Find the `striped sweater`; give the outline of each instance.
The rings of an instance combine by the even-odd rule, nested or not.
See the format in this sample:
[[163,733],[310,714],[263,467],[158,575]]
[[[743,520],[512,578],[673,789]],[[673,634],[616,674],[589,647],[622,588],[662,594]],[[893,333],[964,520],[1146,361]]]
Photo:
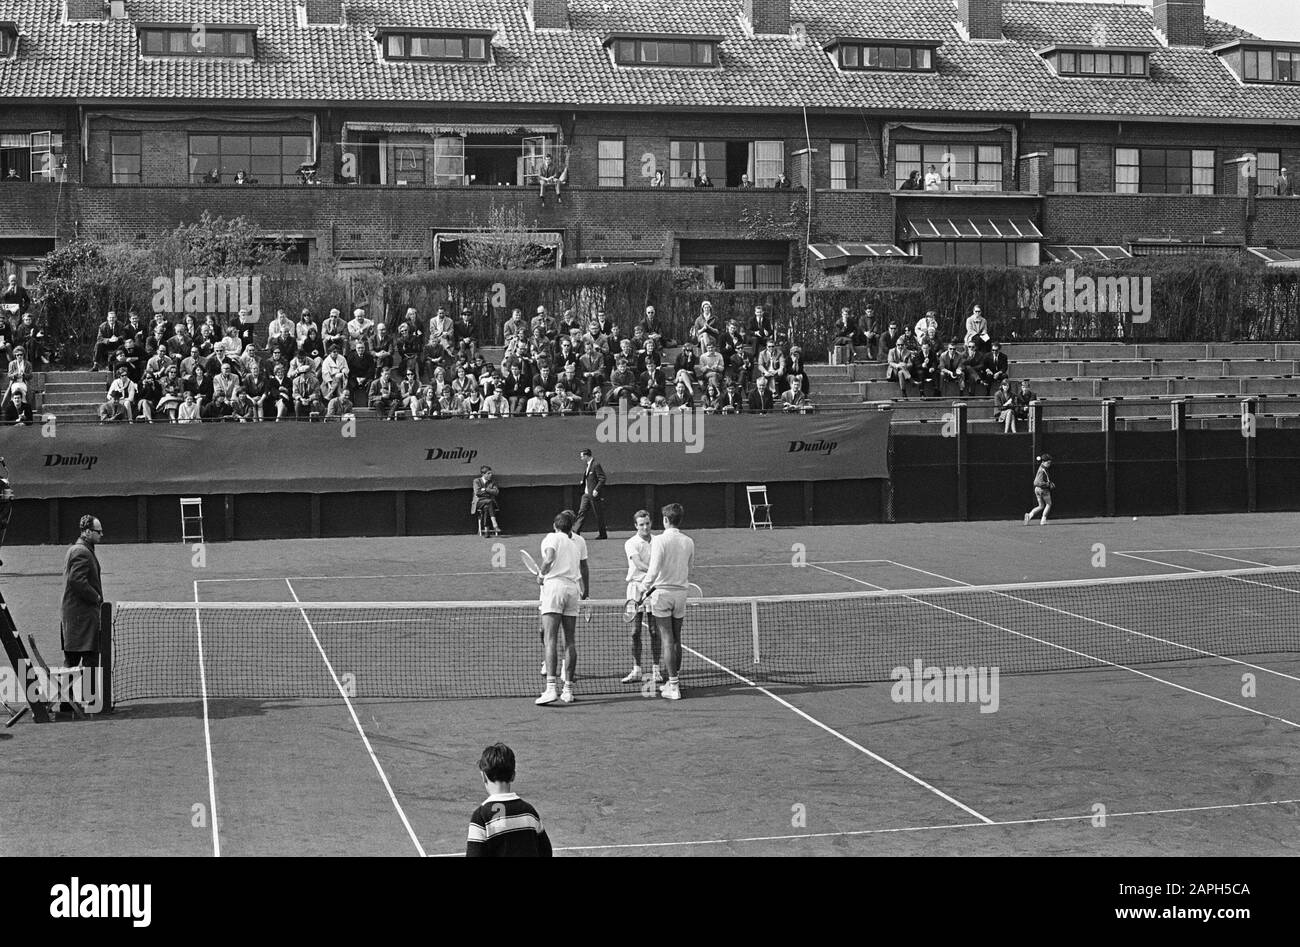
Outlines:
[[552,852],[551,844],[537,811],[515,793],[492,794],[472,814],[468,832],[466,857],[550,857]]

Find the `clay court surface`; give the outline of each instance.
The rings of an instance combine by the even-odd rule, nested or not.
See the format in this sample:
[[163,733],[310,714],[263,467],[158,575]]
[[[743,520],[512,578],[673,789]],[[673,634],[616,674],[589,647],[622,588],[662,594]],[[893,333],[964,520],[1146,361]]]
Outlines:
[[[747,684],[745,666],[726,666],[727,685],[691,690],[677,703],[628,692],[585,695],[574,705],[536,708],[530,698],[414,699],[156,699],[123,703],[111,717],[38,726],[27,720],[0,734],[0,796],[23,801],[0,814],[0,855],[451,855],[463,853],[468,815],[483,795],[475,765],[483,745],[504,739],[519,756],[518,792],[537,806],[560,855],[875,855],[879,854],[1300,855],[1300,653],[1234,656],[1001,677],[998,712],[981,714],[976,703],[895,703],[888,683],[818,686]],[[1300,514],[1058,521],[1046,527],[980,523],[693,532],[697,551],[695,577],[708,597],[913,589],[1300,565]],[[504,537],[505,568],[493,541],[469,536],[212,544],[200,569],[184,545],[107,545],[100,548],[106,596],[116,602],[366,602],[523,599],[536,594],[516,550],[537,550],[536,535]],[[62,547],[5,548],[0,583],[21,631],[34,633],[48,657],[57,656]],[[595,599],[623,599],[623,529],[590,544]],[[1041,614],[1010,606],[987,624],[1032,636]],[[915,655],[931,665],[950,661],[917,620]],[[1128,615],[1124,628],[1159,633],[1167,615]],[[518,644],[519,661],[538,664],[537,635],[524,634]],[[1243,697],[1243,673],[1254,674],[1256,694]],[[688,614],[684,644],[697,643]],[[324,655],[310,674],[330,674]],[[712,660],[701,650],[687,664]]]

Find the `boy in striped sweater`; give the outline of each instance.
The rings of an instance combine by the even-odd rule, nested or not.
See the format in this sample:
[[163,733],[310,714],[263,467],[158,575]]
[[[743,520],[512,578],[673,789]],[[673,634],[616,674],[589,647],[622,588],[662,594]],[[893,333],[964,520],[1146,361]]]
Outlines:
[[515,753],[506,745],[498,742],[483,751],[478,765],[488,797],[472,814],[468,832],[467,857],[552,857],[551,844],[537,811],[510,789],[516,773]]

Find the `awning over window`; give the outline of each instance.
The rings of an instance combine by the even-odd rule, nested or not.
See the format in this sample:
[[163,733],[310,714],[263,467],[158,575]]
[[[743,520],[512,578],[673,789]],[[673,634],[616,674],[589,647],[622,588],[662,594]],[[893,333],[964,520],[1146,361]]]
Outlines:
[[808,249],[816,260],[832,264],[843,263],[850,263],[856,260],[889,257],[893,258],[912,259],[912,255],[893,244],[867,243],[841,243],[837,244],[822,243],[818,244],[809,244]]
[[1079,262],[1093,262],[1133,258],[1131,254],[1123,247],[1114,245],[1060,245],[1045,247],[1046,252],[1053,261],[1066,263]]
[[997,240],[1002,241],[1025,240],[1042,240],[1043,234],[1029,218],[963,218],[906,218],[905,224],[908,240]]
[[562,246],[562,235],[557,232],[538,232],[516,233],[472,232],[439,233],[434,236],[437,243],[463,241],[471,241],[481,243],[504,244],[518,243],[551,248]]
[[1300,267],[1300,249],[1295,248],[1287,249],[1282,249],[1266,247],[1247,247],[1248,252],[1262,259],[1270,266],[1289,267]]
[[374,122],[346,122],[344,126],[344,137],[353,132],[418,133],[433,136],[453,134],[458,135],[484,134],[492,135],[521,133],[543,135],[556,135],[559,131],[558,125],[533,125],[451,124],[429,124]]

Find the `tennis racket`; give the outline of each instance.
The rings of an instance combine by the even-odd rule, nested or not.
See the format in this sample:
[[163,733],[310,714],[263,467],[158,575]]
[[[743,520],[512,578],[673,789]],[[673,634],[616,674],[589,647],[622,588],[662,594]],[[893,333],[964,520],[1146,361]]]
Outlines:
[[540,568],[532,556],[526,550],[520,549],[520,557],[523,564],[530,573],[537,578],[541,578],[541,573]]
[[650,587],[640,598],[630,598],[625,601],[625,607],[623,613],[623,622],[628,623],[635,621],[638,613],[646,599],[654,591],[654,587]]

